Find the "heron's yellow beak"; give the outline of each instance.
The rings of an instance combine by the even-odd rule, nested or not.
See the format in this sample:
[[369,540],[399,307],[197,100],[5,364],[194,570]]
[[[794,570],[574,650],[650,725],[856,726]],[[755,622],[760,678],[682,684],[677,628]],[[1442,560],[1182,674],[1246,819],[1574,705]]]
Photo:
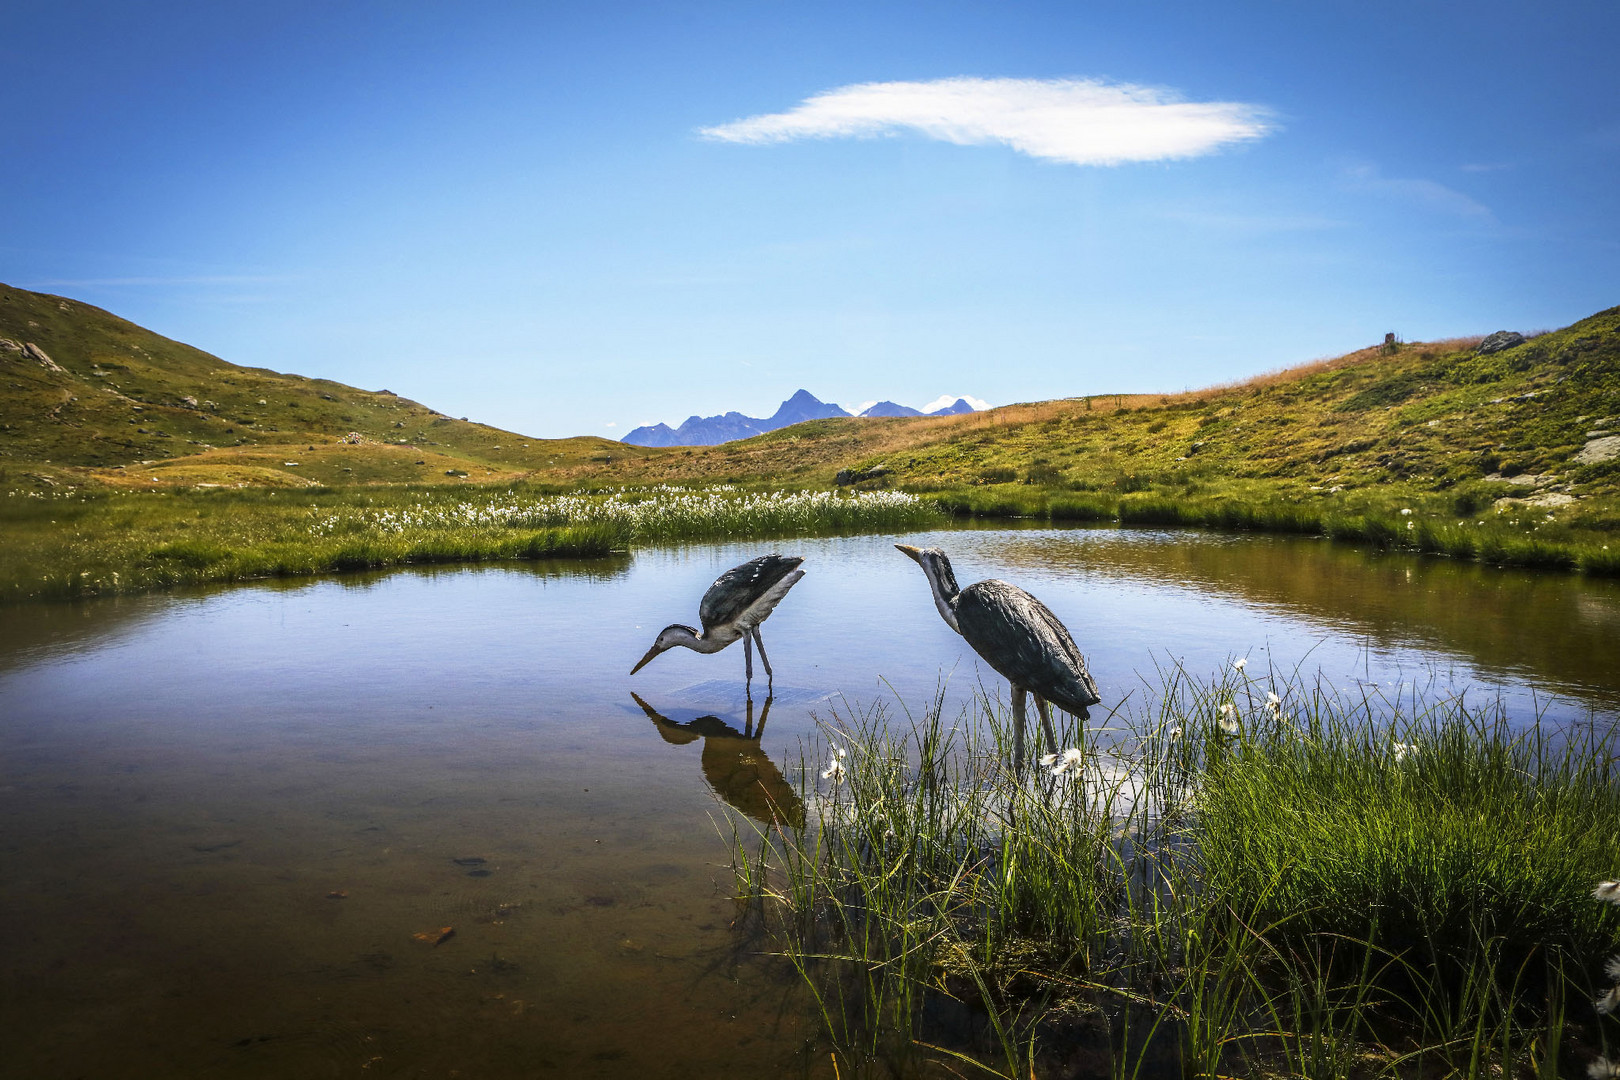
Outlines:
[[630,674],[634,674],[664,650],[656,642],[641,659],[636,664],[632,669]]
[[895,548],[909,557],[913,560],[921,564],[920,549],[909,545],[895,544]]

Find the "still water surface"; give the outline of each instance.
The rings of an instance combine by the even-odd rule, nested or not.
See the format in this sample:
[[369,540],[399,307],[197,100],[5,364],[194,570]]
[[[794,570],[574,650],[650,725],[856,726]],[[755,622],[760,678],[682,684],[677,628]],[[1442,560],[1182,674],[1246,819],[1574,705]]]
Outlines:
[[944,679],[952,703],[997,684],[935,614],[922,575],[892,542],[945,546],[963,583],[999,575],[1038,594],[1074,631],[1110,707],[1172,657],[1202,675],[1248,655],[1251,675],[1296,668],[1344,689],[1421,687],[1501,698],[1516,715],[1607,721],[1620,714],[1620,583],[1509,572],[1297,539],[1104,529],[1004,530],[784,542],[779,549],[805,556],[806,575],[763,629],[777,677],[768,704],[762,678],[745,696],[740,648],[709,657],[674,649],[631,678],[625,674],[667,622],[695,622],[697,599],[719,573],[770,545],[707,545],[598,562],[419,571],[3,610],[0,624],[0,1072],[37,1076],[676,1076],[831,1075],[798,983],[734,931],[723,806],[764,818],[772,802],[793,816],[800,746],[838,706],[898,699],[920,712]]

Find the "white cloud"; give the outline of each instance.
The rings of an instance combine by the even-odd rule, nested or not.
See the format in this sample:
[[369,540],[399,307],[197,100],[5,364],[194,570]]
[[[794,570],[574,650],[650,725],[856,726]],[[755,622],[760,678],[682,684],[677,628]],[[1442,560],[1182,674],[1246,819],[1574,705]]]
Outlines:
[[1384,177],[1374,165],[1354,165],[1346,172],[1353,186],[1361,190],[1392,197],[1456,216],[1480,219],[1494,219],[1490,209],[1463,193],[1431,180]]
[[923,82],[864,83],[837,88],[811,97],[788,112],[755,116],[699,130],[708,139],[751,144],[772,144],[806,138],[873,137],[911,131],[959,145],[1003,144],[1032,157],[1078,165],[1106,165],[1201,156],[1228,144],[1258,139],[1274,129],[1268,109],[1238,102],[1183,102],[1169,90],[1088,79],[992,79],[960,77]]
[[604,424],[604,426],[609,428],[613,428],[618,426],[617,422],[609,421]]
[[920,407],[921,412],[928,413],[953,404],[959,398],[965,399],[975,410],[981,411],[991,407],[988,402],[969,395],[944,395]]
[[863,413],[867,409],[877,404],[877,399],[867,401],[863,402],[853,407],[850,411],[856,415]]

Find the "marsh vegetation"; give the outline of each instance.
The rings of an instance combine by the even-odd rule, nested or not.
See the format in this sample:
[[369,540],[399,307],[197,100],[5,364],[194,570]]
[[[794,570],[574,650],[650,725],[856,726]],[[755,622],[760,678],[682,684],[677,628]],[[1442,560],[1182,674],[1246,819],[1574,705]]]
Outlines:
[[14,491],[0,500],[0,527],[7,539],[0,561],[0,599],[110,594],[173,585],[293,576],[421,563],[602,556],[641,544],[736,538],[765,539],[921,528],[942,520],[933,503],[904,493],[748,492],[725,486],[694,490],[666,486],[638,491],[558,492],[527,485],[500,490],[427,487],[189,490],[135,493],[81,489],[46,493]]
[[1341,693],[1321,681],[1258,676],[1240,666],[1206,679],[1170,666],[1103,725],[1069,728],[1035,771],[1010,769],[1004,709],[981,699],[978,717],[840,710],[803,763],[808,823],[799,829],[736,827],[733,852],[740,895],[761,934],[809,986],[842,1074],[1372,1077],[1568,1075],[1604,1054],[1606,1036],[1592,1002],[1613,979],[1603,974],[1620,922],[1592,891],[1620,865],[1620,802],[1608,729],[1510,724],[1499,707],[1446,698]]

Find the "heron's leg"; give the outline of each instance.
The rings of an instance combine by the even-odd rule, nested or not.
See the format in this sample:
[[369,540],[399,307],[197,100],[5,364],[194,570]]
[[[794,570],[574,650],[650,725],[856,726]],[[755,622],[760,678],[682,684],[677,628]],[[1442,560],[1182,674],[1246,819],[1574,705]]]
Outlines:
[[1050,710],[1048,702],[1039,695],[1035,695],[1035,701],[1050,752],[1054,754],[1059,752],[1054,730],[1050,716]]
[[747,682],[751,685],[752,671],[752,647],[750,637],[745,634],[743,638],[745,655],[745,674]]
[[1027,691],[1015,685],[1012,688],[1012,710],[1014,729],[1014,757],[1016,769],[1021,773],[1024,766],[1024,735],[1026,720],[1026,707]]
[[756,625],[751,632],[760,654],[762,663],[769,679],[772,674],[772,670],[767,657],[760,632]]

